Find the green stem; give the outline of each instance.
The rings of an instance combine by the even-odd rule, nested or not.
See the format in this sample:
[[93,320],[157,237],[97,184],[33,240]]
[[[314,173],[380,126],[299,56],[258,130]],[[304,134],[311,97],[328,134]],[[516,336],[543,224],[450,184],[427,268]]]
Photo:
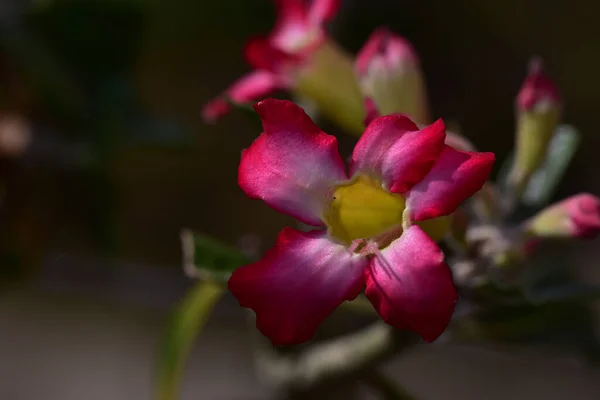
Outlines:
[[158,366],[155,399],[160,400],[174,400],[179,398],[179,386],[187,358],[194,343],[212,313],[214,307],[225,292],[225,288],[220,284],[209,280],[198,282],[187,295],[174,313],[171,323],[166,332],[158,362]]

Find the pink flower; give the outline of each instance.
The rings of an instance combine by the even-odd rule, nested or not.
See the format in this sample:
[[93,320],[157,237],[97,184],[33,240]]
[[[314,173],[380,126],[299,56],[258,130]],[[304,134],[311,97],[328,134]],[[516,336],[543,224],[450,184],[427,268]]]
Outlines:
[[592,238],[600,234],[600,199],[593,195],[586,193],[582,193],[568,198],[558,203],[552,205],[541,211],[535,216],[525,223],[525,229],[528,234],[536,238],[553,237],[557,238],[564,237]]
[[412,46],[408,41],[384,28],[378,28],[369,38],[358,54],[356,59],[355,68],[362,92],[366,97],[371,98],[378,109],[385,115],[396,113],[407,114],[418,123],[427,123],[429,118],[426,89],[419,64],[419,59]]
[[[234,83],[226,90],[225,95],[237,102],[246,102],[260,98],[272,93],[277,90],[290,88],[293,84],[292,70],[300,64],[304,63],[326,38],[323,24],[333,18],[340,5],[340,0],[274,0],[278,9],[278,18],[272,32],[266,37],[251,39],[245,50],[245,57],[254,70]],[[229,111],[229,106],[224,98],[220,97],[208,103],[203,110],[203,118],[207,121],[214,121]]]
[[353,299],[366,287],[366,295],[385,322],[397,328],[414,330],[429,343],[441,335],[449,323],[457,297],[450,270],[445,263],[443,253],[419,225],[423,221],[450,214],[466,199],[479,190],[489,175],[495,158],[492,153],[462,152],[445,145],[445,128],[441,119],[420,130],[409,118],[397,115],[378,117],[370,123],[354,149],[348,174],[338,151],[336,138],[321,131],[299,107],[289,101],[265,99],[254,106],[262,120],[264,131],[242,155],[239,171],[239,185],[249,197],[263,200],[272,208],[319,228],[308,233],[286,228],[279,235],[274,246],[260,261],[237,269],[228,281],[229,289],[243,306],[256,311],[258,329],[277,345],[301,343],[312,338],[319,324],[342,302]]

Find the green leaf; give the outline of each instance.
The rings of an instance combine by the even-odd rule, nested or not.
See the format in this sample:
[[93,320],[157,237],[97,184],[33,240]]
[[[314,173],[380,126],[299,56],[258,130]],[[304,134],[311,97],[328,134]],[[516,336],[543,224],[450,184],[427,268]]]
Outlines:
[[256,117],[257,115],[253,107],[253,103],[246,103],[238,102],[232,99],[230,96],[224,95],[223,97],[224,99],[232,108],[241,110],[252,115]]
[[240,251],[209,236],[194,233],[188,230],[183,230],[181,234],[182,246],[184,265],[184,269],[188,275],[204,279],[210,279],[221,282],[226,282],[233,271],[239,267],[250,262],[250,259]]
[[[522,201],[525,205],[538,207],[542,207],[548,203],[561,181],[567,169],[579,146],[580,140],[580,134],[576,128],[570,125],[559,125],[554,132],[553,136],[549,145],[548,151],[544,162],[531,178],[523,194]],[[498,174],[498,181],[501,187],[506,187],[509,174],[511,170],[514,159],[514,150],[507,157],[502,165]]]
[[219,283],[211,281],[199,281],[186,296],[173,315],[172,320],[166,332],[159,358],[155,394],[157,400],[174,400],[178,398],[179,387],[185,362],[195,340],[207,321],[215,305],[225,291],[224,287]]
[[570,163],[578,148],[580,140],[580,134],[573,126],[567,125],[560,125],[556,129],[550,143],[545,161],[542,165],[531,178],[523,195],[522,200],[524,204],[532,206],[541,206],[547,204],[561,181]]

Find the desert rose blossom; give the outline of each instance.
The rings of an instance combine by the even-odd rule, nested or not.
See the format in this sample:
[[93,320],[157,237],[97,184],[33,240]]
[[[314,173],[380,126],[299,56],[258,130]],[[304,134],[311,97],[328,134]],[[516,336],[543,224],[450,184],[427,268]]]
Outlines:
[[427,94],[423,76],[420,67],[418,57],[411,44],[405,39],[384,28],[378,28],[369,38],[358,54],[355,63],[355,69],[361,90],[364,96],[373,100],[374,104],[383,115],[388,115],[394,113],[401,113],[410,116],[412,120],[420,124],[429,123],[429,116]]
[[530,63],[527,76],[518,94],[516,101],[516,147],[515,160],[509,178],[509,186],[519,195],[523,192],[530,178],[544,161],[550,141],[561,116],[562,102],[561,97],[555,84],[544,71],[541,59],[535,58]]
[[541,211],[524,224],[524,230],[530,238],[538,239],[545,238],[592,238],[596,236],[600,233],[600,200],[598,197],[588,193],[582,193],[568,198],[552,205]]
[[[340,5],[340,0],[275,0],[278,11],[278,17],[274,28],[267,37],[255,38],[251,39],[245,49],[245,57],[254,70],[231,85],[223,94],[237,102],[246,102],[261,99],[280,89],[292,91],[317,103],[320,111],[343,127],[353,132],[362,131],[362,121],[364,114],[360,92],[354,76],[353,59],[327,36],[323,25],[334,17]],[[230,107],[224,97],[220,96],[207,104],[203,110],[203,118],[207,121],[213,121],[228,112]]]
[[354,149],[348,173],[338,152],[336,138],[321,131],[299,107],[288,101],[268,99],[254,105],[265,130],[242,155],[238,180],[241,187],[249,197],[265,201],[270,206],[318,229],[308,232],[285,228],[279,235],[273,248],[258,262],[241,267],[232,274],[227,286],[242,305],[255,311],[257,328],[276,345],[301,343],[313,337],[319,324],[342,302],[353,299],[366,287],[366,295],[384,321],[396,328],[413,330],[430,343],[441,335],[450,321],[457,297],[450,270],[445,263],[443,253],[427,234],[426,224],[429,220],[450,214],[466,199],[479,190],[488,177],[495,159],[492,153],[462,152],[444,144],[445,128],[441,119],[421,130],[406,116],[395,115],[378,117],[370,123]]

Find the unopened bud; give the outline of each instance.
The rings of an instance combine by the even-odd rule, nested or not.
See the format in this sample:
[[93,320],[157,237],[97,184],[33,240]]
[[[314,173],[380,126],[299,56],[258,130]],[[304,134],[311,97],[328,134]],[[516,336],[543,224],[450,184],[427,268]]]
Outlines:
[[561,99],[557,89],[553,82],[545,73],[540,59],[536,58],[530,62],[528,74],[521,88],[516,101],[516,116],[517,120],[516,135],[516,150],[515,159],[509,181],[512,188],[520,195],[523,191],[532,174],[539,168],[545,158],[549,144],[561,116]]
[[544,237],[565,238],[569,237],[590,238],[595,237],[600,231],[600,199],[593,195],[587,193],[583,193],[571,197],[550,206],[540,212],[525,223],[524,230],[530,236],[544,238]]
[[417,123],[429,123],[429,117],[426,90],[417,55],[408,41],[384,28],[380,28],[373,33],[360,51],[356,60],[355,69],[363,95],[373,99],[381,115],[400,113],[408,115]]

